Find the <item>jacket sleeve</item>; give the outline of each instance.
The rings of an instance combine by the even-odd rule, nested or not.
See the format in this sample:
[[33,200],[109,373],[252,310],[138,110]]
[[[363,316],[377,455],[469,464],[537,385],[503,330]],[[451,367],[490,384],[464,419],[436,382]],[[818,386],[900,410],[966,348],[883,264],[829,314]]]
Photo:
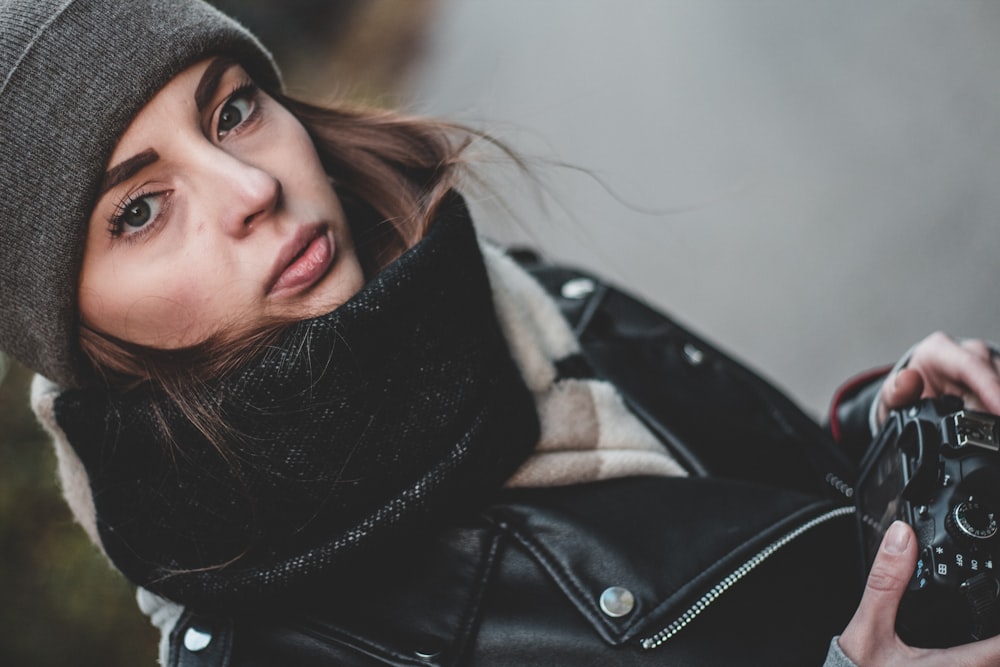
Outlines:
[[851,659],[844,654],[839,645],[838,641],[838,637],[834,637],[831,641],[828,653],[825,661],[822,667],[858,667]]

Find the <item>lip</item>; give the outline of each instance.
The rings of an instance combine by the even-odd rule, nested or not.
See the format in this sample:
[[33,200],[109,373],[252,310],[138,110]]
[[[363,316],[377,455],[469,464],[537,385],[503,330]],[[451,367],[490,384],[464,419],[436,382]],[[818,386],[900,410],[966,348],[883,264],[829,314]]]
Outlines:
[[335,245],[330,230],[324,225],[300,227],[290,240],[283,245],[271,272],[266,291],[269,296],[294,294],[306,291],[320,280],[332,265],[335,253]]

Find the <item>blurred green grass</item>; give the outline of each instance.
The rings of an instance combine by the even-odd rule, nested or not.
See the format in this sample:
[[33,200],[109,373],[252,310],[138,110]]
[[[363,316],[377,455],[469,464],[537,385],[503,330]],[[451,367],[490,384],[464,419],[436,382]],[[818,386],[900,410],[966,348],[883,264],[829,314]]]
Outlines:
[[55,457],[49,440],[36,424],[27,401],[30,373],[15,364],[0,388],[0,590],[4,590],[4,604],[0,606],[0,665],[155,665],[156,632],[135,606],[133,589],[103,558],[75,523],[60,495],[55,472]]

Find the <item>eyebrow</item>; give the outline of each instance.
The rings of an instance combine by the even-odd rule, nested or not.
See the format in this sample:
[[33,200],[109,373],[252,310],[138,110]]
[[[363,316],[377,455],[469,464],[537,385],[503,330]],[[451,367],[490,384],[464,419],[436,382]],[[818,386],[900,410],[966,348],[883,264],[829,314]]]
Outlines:
[[[202,75],[195,89],[194,98],[198,111],[202,112],[215,94],[222,78],[229,69],[239,64],[235,59],[228,57],[219,57],[212,60]],[[104,194],[109,190],[132,177],[144,168],[159,159],[158,153],[152,149],[147,149],[109,169],[105,174],[100,187],[100,195]]]
[[202,112],[209,103],[214,95],[224,74],[231,68],[239,64],[237,61],[230,57],[219,57],[212,60],[204,72],[195,90],[194,98],[198,111]]
[[119,184],[131,178],[144,168],[158,160],[159,156],[155,150],[151,149],[147,149],[123,161],[111,168],[106,172],[101,184],[100,193],[102,195]]

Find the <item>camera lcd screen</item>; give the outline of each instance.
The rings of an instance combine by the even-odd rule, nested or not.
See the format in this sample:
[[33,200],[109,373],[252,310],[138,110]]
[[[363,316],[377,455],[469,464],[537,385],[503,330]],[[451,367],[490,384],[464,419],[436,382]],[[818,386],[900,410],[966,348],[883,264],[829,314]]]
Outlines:
[[895,519],[906,519],[902,515],[904,503],[900,497],[907,478],[907,457],[889,441],[863,475],[856,490],[861,522],[862,547],[870,564],[885,532]]

